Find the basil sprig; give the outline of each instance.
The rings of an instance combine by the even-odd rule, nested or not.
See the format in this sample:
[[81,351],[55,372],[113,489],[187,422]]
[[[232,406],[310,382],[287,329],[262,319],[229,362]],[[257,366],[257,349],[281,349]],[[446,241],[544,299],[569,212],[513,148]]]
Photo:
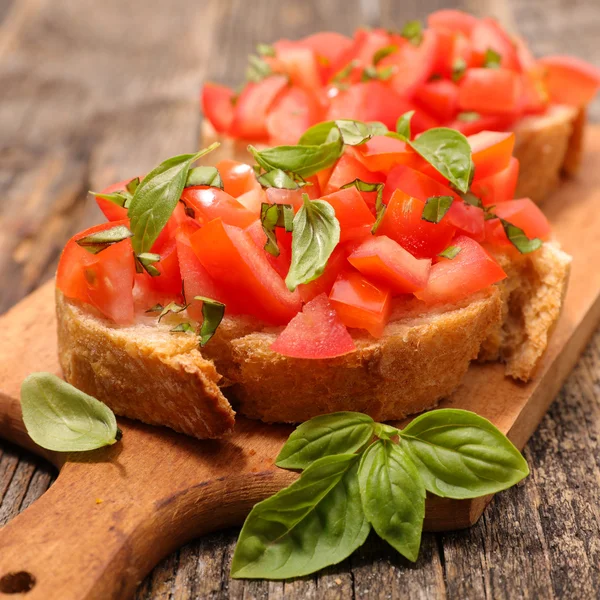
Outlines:
[[401,554],[413,562],[417,560],[425,511],[425,491],[449,498],[465,499],[491,494],[510,487],[528,475],[527,463],[511,442],[487,420],[469,411],[453,409],[427,411],[402,430],[375,421],[362,413],[344,412],[320,416],[302,424],[293,432],[277,457],[276,464],[282,468],[303,470],[298,480],[270,498],[256,505],[247,518],[239,537],[232,563],[231,573],[234,578],[284,579],[309,574],[345,559],[365,541],[371,527]]
[[111,246],[124,240],[132,237],[132,233],[125,225],[119,225],[108,229],[90,234],[82,238],[77,239],[76,243],[92,254],[97,254]]
[[311,201],[307,194],[303,194],[303,205],[296,214],[293,221],[292,252],[291,265],[285,281],[289,290],[294,291],[298,285],[310,282],[322,274],[329,258],[339,241],[340,237],[340,225],[333,208],[328,202],[321,200]]
[[171,216],[179,200],[186,183],[191,166],[198,159],[218,147],[219,143],[215,143],[195,154],[188,154],[177,156],[167,159],[145,176],[136,189],[128,209],[131,231],[133,232],[132,243],[134,251],[137,255],[150,251],[153,244]]
[[439,223],[448,211],[453,203],[453,196],[432,196],[427,199],[422,214],[422,219],[435,224]]
[[21,404],[24,423],[28,433],[34,442],[45,449],[62,452],[87,451],[116,443],[122,437],[113,412],[103,403],[79,390],[53,374],[44,372],[30,374],[23,382],[21,388]]
[[267,252],[276,257],[280,255],[280,252],[275,231],[277,227],[282,227],[288,232],[293,231],[293,224],[294,214],[292,205],[284,204],[277,204],[261,203],[261,224],[264,232],[267,238],[264,248]]

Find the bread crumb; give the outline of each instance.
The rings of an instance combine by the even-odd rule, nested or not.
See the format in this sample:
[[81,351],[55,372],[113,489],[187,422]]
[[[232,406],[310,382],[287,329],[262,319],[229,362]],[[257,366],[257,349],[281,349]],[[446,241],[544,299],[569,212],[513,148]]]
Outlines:
[[335,582],[337,585],[341,585],[342,582],[340,578],[336,578],[335,581]]
[[103,500],[99,498],[98,497],[95,501],[96,504],[98,505],[104,502],[103,501]]

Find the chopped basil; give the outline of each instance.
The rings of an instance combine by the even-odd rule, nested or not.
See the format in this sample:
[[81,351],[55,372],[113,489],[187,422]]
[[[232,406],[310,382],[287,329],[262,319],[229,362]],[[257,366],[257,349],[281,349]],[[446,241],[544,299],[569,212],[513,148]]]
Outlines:
[[96,254],[106,249],[112,245],[120,242],[133,236],[132,232],[125,225],[119,225],[105,230],[96,232],[76,240],[76,243],[92,254]]
[[140,183],[140,178],[138,177],[133,178],[130,182],[126,184],[126,190],[131,196],[132,198],[135,193],[136,190]]
[[452,81],[456,82],[460,80],[463,76],[466,71],[467,67],[466,61],[461,57],[457,57],[452,66]]
[[450,196],[434,196],[428,198],[424,207],[421,218],[426,221],[438,224],[451,207],[454,198]]
[[150,275],[154,277],[156,276],[160,276],[160,272],[154,265],[155,263],[160,261],[161,258],[159,254],[153,253],[143,253],[138,255],[134,255],[135,261],[136,270],[139,274],[144,270]]
[[190,169],[185,185],[185,187],[200,186],[214,187],[223,190],[224,188],[223,182],[219,172],[215,167],[209,166],[201,166]]
[[349,77],[353,70],[355,68],[359,65],[359,61],[355,59],[348,63],[348,64],[335,74],[332,78],[332,82],[335,84],[341,82],[348,77]]
[[395,45],[388,45],[388,46],[378,49],[375,53],[373,57],[373,65],[377,65],[381,60],[390,55],[398,50],[398,47]]
[[249,82],[258,83],[273,74],[273,72],[269,64],[259,57],[255,55],[249,55],[248,60],[249,64],[246,70],[246,78]]
[[264,247],[265,251],[276,257],[280,255],[277,239],[275,232],[276,227],[282,227],[288,232],[293,231],[293,222],[294,216],[293,207],[288,204],[277,204],[261,203],[261,225],[267,237],[267,241]]
[[455,258],[461,251],[463,249],[458,246],[450,246],[445,249],[445,250],[438,254],[439,257],[443,257],[451,260]]
[[484,67],[487,68],[497,69],[501,67],[501,63],[502,59],[501,55],[492,49],[488,48],[485,53],[484,58]]
[[520,228],[512,224],[504,219],[500,218],[500,220],[508,239],[520,253],[525,254],[533,252],[539,249],[543,243],[539,238],[528,238],[524,231]]
[[119,191],[108,194],[99,193],[91,191],[89,192],[97,198],[100,198],[108,201],[116,205],[127,209],[132,197],[127,191],[123,190],[124,191]]
[[484,208],[481,199],[470,191],[465,193],[460,192],[459,194],[465,203],[479,208]]
[[225,312],[225,304],[212,299],[200,296],[195,296],[194,300],[202,301],[202,312],[203,320],[201,325],[199,334],[200,346],[204,347],[213,336],[222,320]]
[[274,46],[268,44],[260,43],[257,46],[257,51],[259,55],[264,56],[275,57],[276,55],[276,51],[274,47]]
[[411,120],[415,113],[415,110],[412,110],[405,113],[398,118],[396,125],[396,132],[403,138],[407,141],[409,141],[411,137]]
[[179,332],[193,332],[195,331],[192,325],[188,322],[182,322],[170,330],[170,332],[174,333]]
[[155,305],[149,309],[144,312],[149,313],[154,313],[159,312],[158,320],[159,322],[169,313],[177,314],[182,312],[188,308],[189,304],[179,304],[173,301],[164,306],[160,303]]
[[287,173],[280,169],[273,169],[268,171],[257,177],[258,182],[264,187],[271,188],[271,187],[280,189],[295,190],[305,185],[305,181],[298,182]]
[[390,79],[396,70],[396,67],[392,65],[385,67],[379,69],[372,65],[368,65],[363,71],[361,78],[362,82],[373,80],[388,81],[386,80]]
[[482,116],[478,113],[473,111],[465,111],[467,112],[462,112],[457,115],[457,119],[462,122],[473,122],[478,121],[481,117]]
[[345,189],[351,187],[355,187],[362,192],[377,192],[376,201],[376,219],[370,233],[375,234],[380,224],[386,209],[386,206],[383,202],[382,194],[383,194],[384,183],[380,183],[366,182],[357,178],[357,179],[342,186],[341,189]]
[[401,36],[409,40],[410,43],[416,46],[420,45],[423,39],[422,24],[417,20],[413,20],[407,22],[404,26],[401,32]]

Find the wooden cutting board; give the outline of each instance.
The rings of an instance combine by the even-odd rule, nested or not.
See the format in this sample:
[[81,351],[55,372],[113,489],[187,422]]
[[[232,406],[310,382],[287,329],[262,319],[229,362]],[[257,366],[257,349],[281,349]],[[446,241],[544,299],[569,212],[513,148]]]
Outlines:
[[[295,475],[275,468],[272,462],[292,428],[262,424],[238,417],[235,433],[224,441],[198,441],[164,429],[120,419],[124,439],[118,445],[90,453],[67,455],[42,451],[26,436],[20,414],[19,390],[22,379],[32,371],[60,372],[56,356],[53,282],[48,283],[0,318],[0,436],[47,457],[61,470],[57,480],[45,495],[0,530],[0,595],[30,588],[27,599],[101,599],[130,597],[143,577],[164,556],[191,539],[217,529],[240,523],[253,505],[292,481]],[[600,318],[600,144],[600,126],[590,129],[583,169],[578,179],[566,182],[544,207],[565,250],[574,256],[571,281],[563,314],[536,378],[525,386],[504,378],[501,365],[472,365],[460,389],[441,405],[472,409],[492,421],[522,449],[574,365]],[[491,497],[467,501],[428,498],[425,528],[435,531],[466,527],[476,522]]]

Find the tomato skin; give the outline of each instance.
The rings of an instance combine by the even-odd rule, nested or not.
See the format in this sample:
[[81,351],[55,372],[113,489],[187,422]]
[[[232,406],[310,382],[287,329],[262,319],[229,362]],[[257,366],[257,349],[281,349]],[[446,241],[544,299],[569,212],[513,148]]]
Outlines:
[[399,116],[413,108],[413,103],[395,92],[393,88],[380,81],[370,81],[366,82],[358,83],[352,87],[359,89],[364,98],[361,110],[356,118],[365,122],[374,121],[379,121],[384,123],[391,131],[395,131],[396,122]]
[[459,90],[458,103],[461,111],[472,111],[483,114],[504,115],[510,115],[516,118],[521,107],[519,80],[518,74],[508,69],[471,68],[467,70],[458,83]]
[[459,197],[447,184],[447,179],[444,184],[431,176],[411,167],[404,165],[398,165],[392,169],[389,173],[384,191],[384,201],[388,201],[396,189],[401,190],[410,196],[417,198],[424,202],[429,198],[433,196],[450,196],[457,200]]
[[235,95],[234,91],[226,86],[210,83],[206,83],[203,87],[201,101],[204,114],[218,133],[225,133],[229,131],[234,115],[233,99]]
[[540,59],[538,63],[544,70],[544,80],[552,102],[580,107],[586,105],[594,98],[600,86],[600,69],[578,58],[566,56],[550,56]]
[[508,165],[505,169],[485,178],[475,178],[471,186],[471,190],[476,196],[480,198],[484,206],[489,206],[508,201],[513,199],[517,185],[519,170],[519,160],[512,156]]
[[107,318],[118,324],[130,324],[134,318],[133,290],[135,271],[133,252],[130,239],[126,239],[110,246],[96,254],[92,254],[77,244],[76,241],[91,234],[122,225],[129,227],[129,222],[125,220],[105,223],[86,229],[71,238],[63,250],[58,266],[56,279],[57,287],[69,298],[79,300],[93,306]]
[[451,244],[462,248],[457,256],[451,260],[443,258],[432,266],[427,286],[422,290],[415,292],[416,296],[428,304],[447,303],[457,302],[505,278],[506,274],[498,264],[479,243],[466,236],[458,236]]
[[266,192],[260,187],[244,193],[236,198],[237,201],[254,215],[258,217],[260,215],[261,205],[263,202],[267,202]]
[[473,29],[479,22],[477,18],[470,14],[459,10],[451,9],[443,9],[431,13],[427,18],[427,23],[430,28],[437,29],[446,29],[455,32],[459,32],[466,36],[470,36]]
[[351,336],[330,303],[326,294],[322,293],[304,306],[301,312],[296,315],[279,335],[271,346],[272,350],[288,357],[304,359],[324,359],[342,356],[357,349]]
[[367,168],[370,172],[379,172],[388,173],[395,166],[399,164],[404,164],[416,167],[424,162],[420,156],[407,144],[403,141],[389,136],[375,136],[365,143],[355,147],[350,147],[349,152]]
[[249,82],[239,96],[235,106],[233,120],[227,132],[232,137],[254,140],[261,140],[268,138],[268,132],[266,119],[269,110],[279,94],[288,86],[288,78],[283,75],[273,75],[257,83]]
[[257,188],[260,189],[260,185],[257,181],[254,171],[250,165],[233,160],[228,159],[224,159],[218,162],[216,166],[223,182],[224,191],[235,198],[240,196],[245,193]]
[[[248,233],[236,227],[225,224],[221,219],[215,219],[205,225],[189,238],[191,245],[203,266],[209,274],[219,285],[228,296],[235,297],[240,306],[240,312],[254,316],[269,324],[284,325],[300,310],[301,304],[298,292],[290,293],[282,278],[270,264],[263,251],[258,248]],[[240,290],[245,291],[242,296]]]
[[[108,221],[119,221],[127,219],[127,209],[117,205],[108,200],[96,196],[95,198],[98,206],[105,216]],[[106,195],[119,191],[125,190],[127,184],[136,178],[131,178],[111,185],[103,189],[100,193]],[[141,176],[140,180],[144,178]]]
[[283,72],[288,75],[293,86],[298,86],[307,90],[315,90],[319,88],[321,84],[321,79],[315,52],[310,48],[297,42],[293,42],[288,40],[280,40],[273,45],[276,51],[276,62],[283,67]]
[[484,58],[487,50],[490,49],[496,52],[500,55],[500,63],[502,68],[518,72],[520,69],[520,65],[514,43],[509,36],[498,23],[495,19],[488,17],[478,21],[471,31],[471,42],[474,53],[478,56],[477,63],[478,66],[483,66]]
[[231,196],[225,192],[217,188],[211,188],[204,186],[193,186],[184,189],[181,198],[185,205],[194,211],[196,220],[202,223],[211,221],[217,218],[222,218],[224,223],[242,228],[249,226],[258,216],[253,213]]
[[301,45],[312,49],[315,53],[320,74],[322,84],[326,83],[331,75],[333,75],[341,57],[351,48],[354,43],[352,39],[335,32],[319,32],[306,37],[299,41]]
[[385,236],[372,236],[359,245],[348,257],[348,261],[360,272],[375,284],[382,285],[388,288],[395,294],[402,294],[411,293],[424,288],[427,282],[431,265],[431,259],[418,259],[413,256],[396,242]]
[[391,312],[391,290],[373,284],[357,271],[346,270],[340,273],[333,286],[329,296],[330,303],[335,309],[343,323],[348,327],[358,328],[367,330],[372,336],[378,338],[382,336]]
[[344,189],[334,192],[321,198],[321,200],[327,202],[333,207],[341,228],[340,240],[344,241],[346,232],[363,225],[372,226],[375,220],[373,215],[359,191],[354,187]]
[[308,302],[320,294],[324,293],[329,294],[336,279],[343,268],[348,266],[347,258],[348,254],[348,250],[344,244],[338,244],[331,254],[323,272],[318,278],[306,284],[302,284],[297,287],[301,298],[304,303]]
[[511,160],[515,142],[515,136],[514,132],[492,132],[484,131],[468,137],[469,144],[472,150],[472,159],[475,165],[475,169],[474,180],[489,177],[507,168]]
[[473,121],[463,121],[456,119],[446,126],[457,130],[467,136],[469,136],[484,131],[505,131],[511,127],[517,118],[517,115],[480,115],[479,118]]
[[436,118],[442,121],[447,121],[452,119],[456,113],[458,104],[458,88],[456,84],[451,81],[441,79],[434,81],[425,83],[416,90],[415,95],[416,100],[430,113]]

